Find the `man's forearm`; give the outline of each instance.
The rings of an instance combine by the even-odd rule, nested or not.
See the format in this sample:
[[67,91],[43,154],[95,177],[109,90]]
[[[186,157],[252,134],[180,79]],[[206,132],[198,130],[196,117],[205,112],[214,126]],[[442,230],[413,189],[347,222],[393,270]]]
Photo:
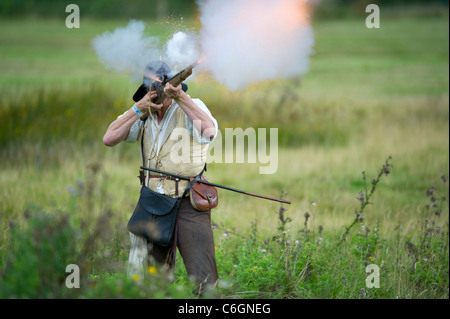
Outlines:
[[139,118],[137,114],[131,109],[130,109],[120,117],[111,123],[106,132],[103,138],[103,143],[107,146],[114,146],[126,139],[129,133],[131,127],[135,121]]
[[204,138],[208,139],[212,139],[216,134],[216,130],[213,122],[209,116],[203,110],[199,108],[191,98],[186,94],[181,94],[180,98],[176,99],[177,104],[184,110],[186,114],[193,124],[196,129],[200,132]]

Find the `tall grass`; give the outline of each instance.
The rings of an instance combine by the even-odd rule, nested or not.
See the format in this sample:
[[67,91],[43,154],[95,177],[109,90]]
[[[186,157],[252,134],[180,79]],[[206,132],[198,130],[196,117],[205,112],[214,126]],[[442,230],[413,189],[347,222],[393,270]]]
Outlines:
[[[260,164],[212,163],[208,166],[208,178],[215,182],[258,193],[276,196],[282,194],[294,204],[281,208],[278,204],[219,190],[220,204],[212,213],[220,279],[219,286],[205,295],[211,297],[328,298],[448,298],[448,192],[449,160],[448,111],[448,19],[406,19],[397,20],[385,19],[379,32],[368,31],[359,20],[319,21],[315,27],[317,46],[310,73],[303,79],[264,82],[232,94],[206,75],[200,74],[189,83],[189,93],[204,100],[218,120],[220,128],[275,127],[279,128],[278,172],[273,175],[259,175]],[[178,257],[175,282],[169,282],[161,269],[149,269],[145,278],[125,278],[129,241],[125,225],[136,203],[139,186],[136,178],[139,159],[137,145],[122,144],[112,149],[102,146],[102,136],[108,124],[131,105],[130,97],[137,85],[125,77],[105,71],[91,51],[89,41],[94,36],[125,21],[86,21],[81,31],[68,36],[68,30],[57,21],[0,21],[10,31],[1,34],[2,61],[0,114],[0,297],[105,297],[194,298],[195,292]],[[378,184],[360,222],[361,196],[390,154],[395,168]],[[65,265],[77,263],[81,270],[81,288],[77,290],[65,287]],[[381,268],[381,288],[367,289],[365,267],[372,262]],[[349,226],[345,241],[340,240]],[[54,37],[45,40],[53,29]],[[365,170],[366,182],[361,178]]]
[[[448,298],[448,242],[449,238],[448,211],[448,184],[443,176],[422,195],[425,203],[423,217],[415,219],[414,227],[403,229],[401,223],[397,224],[392,237],[383,232],[384,223],[370,219],[370,212],[365,212],[363,220],[358,214],[357,226],[344,232],[349,236],[345,238],[313,219],[322,208],[314,202],[302,216],[302,222],[297,224],[288,208],[280,206],[266,217],[273,227],[262,231],[257,220],[242,227],[221,222],[213,224],[216,246],[216,256],[220,271],[220,280],[217,288],[210,288],[203,297],[246,298]],[[102,166],[95,163],[86,168],[86,175],[65,191],[71,196],[64,207],[45,208],[28,202],[21,218],[10,218],[8,225],[2,224],[4,237],[0,242],[3,249],[10,253],[1,255],[2,270],[0,296],[5,298],[59,298],[63,297],[114,298],[192,298],[196,297],[193,283],[189,282],[179,256],[176,266],[176,280],[172,283],[162,268],[150,267],[145,277],[126,277],[125,270],[129,243],[122,212],[115,210],[108,189],[108,180]],[[69,289],[65,285],[67,275],[65,268],[68,264],[76,264],[81,268],[80,289]],[[380,288],[368,288],[366,284],[366,266],[375,263],[381,270]],[[362,201],[355,193],[354,208]]]

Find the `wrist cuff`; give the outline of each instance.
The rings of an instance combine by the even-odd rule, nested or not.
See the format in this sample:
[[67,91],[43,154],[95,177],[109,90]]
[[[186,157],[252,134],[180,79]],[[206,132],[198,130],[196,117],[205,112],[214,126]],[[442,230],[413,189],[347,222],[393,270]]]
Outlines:
[[138,109],[135,103],[132,107],[133,110],[140,118],[143,114],[143,112]]

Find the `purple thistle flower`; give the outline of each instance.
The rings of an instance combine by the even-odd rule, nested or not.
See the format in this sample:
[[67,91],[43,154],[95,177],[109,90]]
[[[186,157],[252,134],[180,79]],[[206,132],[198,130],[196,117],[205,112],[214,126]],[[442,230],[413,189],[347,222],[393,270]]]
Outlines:
[[447,179],[445,175],[443,174],[441,174],[441,178],[444,183],[448,182],[447,181]]
[[71,185],[69,185],[68,184],[67,189],[71,196],[76,197],[78,194],[77,190]]
[[362,202],[364,201],[364,194],[361,192],[359,192],[358,195],[360,197],[357,197],[358,200]]

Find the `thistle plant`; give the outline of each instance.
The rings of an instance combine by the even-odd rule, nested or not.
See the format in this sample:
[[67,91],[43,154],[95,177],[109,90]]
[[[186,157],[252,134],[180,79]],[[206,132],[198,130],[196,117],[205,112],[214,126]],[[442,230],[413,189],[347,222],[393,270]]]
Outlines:
[[[442,195],[437,192],[437,189],[435,185],[433,185],[426,191],[426,195],[428,198],[430,203],[426,206],[427,209],[433,212],[435,216],[440,217],[446,203],[448,206],[448,203],[447,194]],[[447,179],[445,175],[443,174],[442,173],[440,177],[445,187],[447,183]]]
[[[289,217],[285,216],[286,208],[282,205],[280,205],[280,207],[278,211],[279,225],[278,229],[281,233],[285,232],[286,228],[286,224],[292,221]],[[282,191],[280,198],[280,199],[283,198],[284,195],[286,195],[286,191]]]
[[344,241],[345,241],[348,234],[355,224],[363,222],[364,219],[363,214],[365,209],[367,205],[372,204],[370,200],[374,193],[376,189],[377,184],[380,182],[383,175],[389,175],[393,167],[390,161],[392,158],[390,155],[385,161],[378,174],[376,178],[371,181],[372,186],[369,191],[365,171],[362,172],[363,177],[362,177],[364,185],[364,191],[361,190],[358,194],[357,199],[360,203],[359,209],[354,209],[355,217],[351,224],[347,227],[345,231],[340,238],[340,242],[337,244],[340,245]]

